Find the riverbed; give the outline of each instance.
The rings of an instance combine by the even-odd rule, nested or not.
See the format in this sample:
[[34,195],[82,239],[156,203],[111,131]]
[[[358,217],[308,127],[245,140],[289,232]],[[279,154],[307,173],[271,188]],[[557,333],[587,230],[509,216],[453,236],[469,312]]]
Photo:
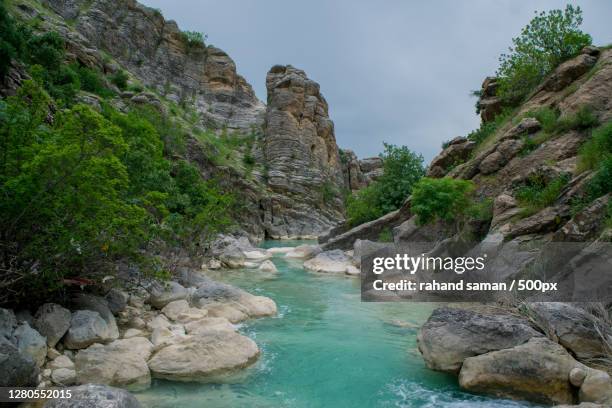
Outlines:
[[[300,261],[287,259],[280,253],[272,259],[280,272],[276,274],[250,269],[218,272],[211,277],[240,287],[252,293],[267,296],[275,300],[279,312],[277,317],[254,320],[242,325],[240,331],[256,341],[263,353],[256,364],[222,384],[186,384],[155,380],[150,390],[136,395],[144,405],[153,408],[185,407],[226,408],[286,407],[291,408],[345,407],[458,408],[508,408],[533,407],[526,403],[482,397],[460,391],[455,377],[426,369],[416,347],[416,332],[436,305],[424,303],[364,303],[360,301],[359,280],[355,278],[311,273],[303,269]],[[262,247],[300,245],[305,241],[268,241]]]

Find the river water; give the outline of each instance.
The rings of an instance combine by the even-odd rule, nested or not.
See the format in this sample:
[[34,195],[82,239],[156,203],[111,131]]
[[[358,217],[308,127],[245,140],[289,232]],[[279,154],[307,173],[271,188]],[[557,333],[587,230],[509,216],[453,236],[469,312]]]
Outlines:
[[[213,278],[233,284],[253,293],[270,297],[276,301],[279,310],[278,317],[253,320],[241,326],[240,331],[255,340],[262,351],[259,361],[253,366],[222,384],[186,384],[155,380],[150,390],[136,395],[144,405],[153,408],[185,407],[228,408],[290,407],[295,408],[341,407],[462,408],[515,408],[532,406],[525,403],[481,397],[460,391],[455,377],[427,370],[416,348],[416,329],[426,320],[435,305],[411,303],[360,303],[359,282],[356,278],[315,274],[304,270],[299,261],[285,259],[283,255],[277,255],[272,259],[279,270],[278,274],[263,273],[256,270],[225,271]],[[264,242],[264,247],[300,245],[305,241]]]

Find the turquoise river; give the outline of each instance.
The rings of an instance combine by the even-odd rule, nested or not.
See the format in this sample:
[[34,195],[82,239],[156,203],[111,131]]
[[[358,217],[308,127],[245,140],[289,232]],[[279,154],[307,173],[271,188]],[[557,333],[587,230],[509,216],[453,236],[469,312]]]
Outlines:
[[[247,269],[223,272],[210,277],[236,285],[255,294],[264,295],[274,299],[278,306],[278,317],[250,321],[240,327],[241,332],[255,340],[262,351],[259,361],[253,366],[222,384],[200,384],[154,381],[150,390],[136,395],[144,405],[151,408],[186,407],[225,408],[293,407],[297,408],[340,407],[469,408],[514,408],[531,406],[525,403],[481,397],[461,391],[454,377],[426,369],[416,347],[417,327],[426,320],[435,305],[411,303],[361,303],[358,279],[312,273],[302,269],[302,262],[285,259],[283,255],[275,255],[273,260],[279,271],[276,275]],[[264,247],[297,245],[305,241],[264,242]]]

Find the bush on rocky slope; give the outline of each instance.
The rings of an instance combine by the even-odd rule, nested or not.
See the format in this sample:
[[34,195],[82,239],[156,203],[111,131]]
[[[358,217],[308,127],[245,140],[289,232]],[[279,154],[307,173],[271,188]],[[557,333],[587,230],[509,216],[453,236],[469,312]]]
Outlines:
[[460,221],[468,212],[472,204],[472,199],[471,194],[474,189],[474,185],[472,181],[455,179],[445,177],[437,179],[431,178],[423,178],[415,185],[412,195],[412,211],[418,218],[418,222],[422,225],[434,222],[439,219],[448,222]]
[[583,47],[591,44],[591,36],[579,30],[582,23],[582,12],[580,8],[568,4],[564,10],[554,10],[538,13],[522,31],[520,35],[512,40],[513,44],[509,49],[509,53],[500,55],[500,66],[497,72],[499,86],[496,94],[505,104],[514,105],[520,103],[543,79],[547,75],[562,62],[577,55]]

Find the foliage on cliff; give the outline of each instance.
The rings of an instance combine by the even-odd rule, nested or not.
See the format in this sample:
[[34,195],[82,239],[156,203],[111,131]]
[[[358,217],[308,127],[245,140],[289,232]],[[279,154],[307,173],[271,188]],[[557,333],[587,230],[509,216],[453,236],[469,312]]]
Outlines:
[[497,94],[507,105],[515,105],[523,101],[526,96],[556,67],[561,63],[577,55],[583,47],[591,44],[591,36],[581,31],[580,26],[582,22],[582,9],[568,4],[564,10],[557,9],[546,12],[537,13],[527,26],[523,28],[520,35],[512,40],[513,45],[509,48],[509,52],[501,55],[499,59],[500,63],[497,73],[499,84]]
[[467,180],[462,180],[445,177],[446,178],[423,178],[415,185],[412,193],[411,210],[417,217],[419,224],[426,224],[441,220],[447,222],[453,222],[461,220],[470,210],[473,205],[471,194],[474,189],[474,182]]
[[[205,180],[197,167],[182,158],[175,149],[176,140],[185,137],[181,129],[168,124],[173,122],[158,111],[133,107],[123,114],[114,108],[111,99],[115,94],[101,73],[83,66],[64,64],[64,42],[54,33],[35,35],[13,21],[2,8],[0,15],[0,27],[4,33],[15,33],[12,37],[2,36],[4,51],[26,67],[32,79],[24,82],[15,96],[0,100],[0,207],[0,303],[20,301],[27,295],[47,298],[62,292],[66,281],[95,282],[107,275],[114,275],[119,260],[138,266],[143,272],[160,273],[166,268],[163,258],[154,256],[177,247],[198,252],[207,240],[230,225],[234,200],[232,195],[222,191],[214,180]],[[100,110],[78,103],[78,95],[84,91],[99,95],[102,101]],[[13,49],[5,45],[8,38]]]

